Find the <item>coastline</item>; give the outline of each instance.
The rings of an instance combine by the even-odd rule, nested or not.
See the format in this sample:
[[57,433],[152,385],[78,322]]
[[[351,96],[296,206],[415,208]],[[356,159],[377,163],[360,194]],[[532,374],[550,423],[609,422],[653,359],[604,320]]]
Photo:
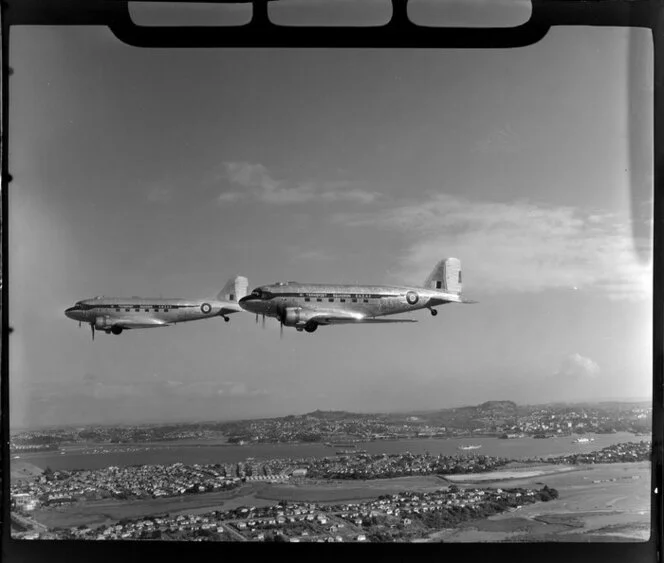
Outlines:
[[[480,520],[469,521],[454,529],[437,531],[421,541],[429,542],[538,541],[616,541],[643,541],[649,533],[650,513],[650,462],[583,465],[579,470],[557,471],[543,475],[532,475],[534,470],[486,473],[495,480],[485,479],[481,485],[472,482],[458,483],[462,487],[537,487],[545,484],[558,490],[561,497],[552,501],[525,506]],[[121,501],[112,500],[83,503],[60,509],[37,510],[33,515],[37,521],[50,527],[98,526],[126,518],[136,518],[167,513],[173,514],[200,513],[246,506],[276,505],[280,500],[317,503],[321,505],[354,503],[404,491],[423,491],[448,488],[452,483],[439,476],[414,476],[366,481],[304,482],[288,484],[251,483],[232,491],[173,498]],[[514,476],[506,483],[504,479],[496,480],[496,473],[509,473]]]
[[[174,443],[118,445],[108,448],[99,445],[89,446],[82,449],[65,449],[63,454],[39,452],[21,454],[19,460],[13,458],[10,462],[25,461],[43,468],[49,466],[53,469],[98,469],[112,465],[121,466],[140,464],[171,464],[177,462],[206,464],[223,463],[236,463],[252,457],[258,460],[266,458],[277,459],[320,457],[336,457],[330,448],[321,443],[249,444],[208,443],[204,441],[196,443]],[[455,456],[459,455],[504,457],[516,460],[538,457],[547,457],[587,452],[617,443],[635,441],[635,436],[629,432],[596,436],[594,443],[578,444],[562,438],[546,440],[535,439],[529,437],[505,440],[496,437],[476,439],[483,444],[480,450],[461,452],[456,448],[466,442],[467,438],[420,438],[393,440],[381,440],[359,443],[357,448],[366,450],[370,455],[383,454],[394,455],[407,453]]]
[[524,467],[523,469],[515,468],[508,470],[501,470],[483,473],[439,475],[441,478],[452,483],[470,483],[492,481],[505,481],[553,475],[573,471],[580,471],[588,469],[588,465],[544,465],[539,467],[535,466]]

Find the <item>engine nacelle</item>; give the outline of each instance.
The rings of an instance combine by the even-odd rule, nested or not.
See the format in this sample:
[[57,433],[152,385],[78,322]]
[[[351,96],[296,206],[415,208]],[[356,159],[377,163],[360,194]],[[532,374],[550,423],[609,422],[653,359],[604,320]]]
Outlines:
[[98,316],[97,318],[96,316],[94,323],[95,329],[102,330],[106,330],[111,328],[112,324],[112,322],[108,319],[104,317],[100,316]]
[[290,307],[285,309],[283,314],[281,320],[285,326],[293,327],[298,326],[302,326],[312,319],[316,314],[312,312],[304,310],[300,308]]

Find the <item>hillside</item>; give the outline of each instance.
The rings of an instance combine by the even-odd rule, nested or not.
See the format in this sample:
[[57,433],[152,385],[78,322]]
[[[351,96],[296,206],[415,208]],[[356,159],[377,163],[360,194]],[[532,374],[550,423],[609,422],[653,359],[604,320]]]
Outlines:
[[41,475],[44,471],[37,466],[28,462],[12,460],[10,465],[11,469],[11,480],[20,480],[18,479],[30,480]]

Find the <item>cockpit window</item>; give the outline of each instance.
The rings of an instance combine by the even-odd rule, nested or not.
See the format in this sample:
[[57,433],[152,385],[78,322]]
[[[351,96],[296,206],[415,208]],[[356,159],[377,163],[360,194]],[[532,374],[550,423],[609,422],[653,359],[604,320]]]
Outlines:
[[273,295],[269,292],[264,290],[258,289],[256,289],[252,291],[251,295],[256,297],[260,299],[270,299]]

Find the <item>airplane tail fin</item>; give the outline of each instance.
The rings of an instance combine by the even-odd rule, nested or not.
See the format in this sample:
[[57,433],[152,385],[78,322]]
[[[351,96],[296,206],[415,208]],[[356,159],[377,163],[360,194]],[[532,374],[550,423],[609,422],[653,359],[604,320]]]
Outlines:
[[217,300],[222,301],[238,302],[243,297],[247,294],[248,282],[247,278],[242,276],[237,276],[237,277],[229,279],[226,284],[217,296]]
[[461,295],[462,291],[462,278],[461,263],[459,259],[450,257],[442,260],[437,264],[425,281],[423,287],[427,289],[433,289],[456,295]]

